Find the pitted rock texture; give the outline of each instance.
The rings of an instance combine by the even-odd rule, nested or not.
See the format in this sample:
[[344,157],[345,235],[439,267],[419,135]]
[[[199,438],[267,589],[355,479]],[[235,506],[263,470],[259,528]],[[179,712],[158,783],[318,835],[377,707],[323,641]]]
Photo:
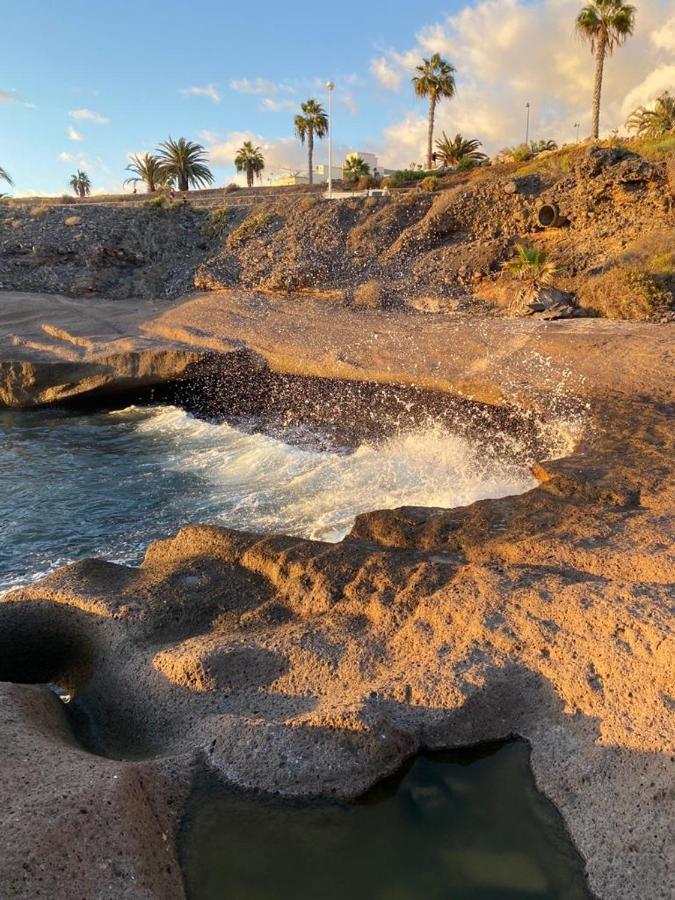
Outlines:
[[[70,738],[57,702],[35,687],[7,686],[8,745],[3,786],[13,814],[0,825],[0,839],[17,847],[0,864],[0,882],[16,885],[14,896],[29,898],[47,877],[50,898],[68,897],[73,873],[95,867],[100,881],[93,897],[180,897],[173,842],[179,798],[195,765],[207,765],[233,784],[291,797],[321,795],[352,798],[421,747],[459,746],[518,734],[531,741],[533,770],[540,788],[557,804],[585,861],[592,890],[608,900],[671,896],[674,660],[672,633],[673,555],[667,538],[673,526],[672,456],[668,384],[659,365],[628,374],[607,368],[604,355],[605,384],[585,383],[592,424],[570,458],[534,467],[541,486],[527,494],[450,510],[403,509],[360,516],[349,538],[335,545],[279,536],[246,534],[209,526],[187,526],[173,539],[152,544],[140,569],[87,560],[66,567],[33,586],[7,595],[0,605],[0,681],[57,683],[74,693],[68,711],[82,745]],[[111,788],[112,813],[125,823],[121,845],[87,822],[84,808],[107,822],[99,781],[111,773],[130,779],[154,778],[147,790]],[[51,839],[50,809],[58,809],[61,837],[86,833],[88,844],[60,857],[58,868],[24,869],[23,858],[37,860]],[[64,792],[60,765],[78,785],[77,793]],[[618,387],[633,377],[633,398]],[[31,791],[18,789],[30,771]]]

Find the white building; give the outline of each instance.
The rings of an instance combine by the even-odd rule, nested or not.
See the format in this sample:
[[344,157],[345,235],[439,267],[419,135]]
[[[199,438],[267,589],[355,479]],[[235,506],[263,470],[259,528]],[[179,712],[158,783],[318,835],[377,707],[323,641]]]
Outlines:
[[[270,177],[268,181],[269,186],[297,185],[309,184],[309,180],[306,170]],[[356,157],[362,158],[368,166],[371,175],[378,176],[384,176],[391,174],[392,170],[378,168],[378,158],[375,154],[361,151],[352,151],[345,157],[345,162]],[[328,164],[319,163],[314,165],[314,183],[324,183],[328,181]],[[340,181],[343,177],[343,165],[332,165],[332,181]]]

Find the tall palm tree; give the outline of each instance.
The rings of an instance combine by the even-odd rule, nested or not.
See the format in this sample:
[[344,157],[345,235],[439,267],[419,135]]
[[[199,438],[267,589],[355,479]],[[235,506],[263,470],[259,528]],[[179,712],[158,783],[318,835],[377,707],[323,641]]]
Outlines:
[[313,161],[314,137],[321,139],[328,134],[328,118],[321,104],[313,99],[309,99],[301,105],[301,113],[294,117],[294,125],[296,134],[303,145],[307,142],[309,183],[313,185]]
[[456,87],[454,76],[455,68],[441,57],[439,53],[434,53],[430,59],[423,58],[422,64],[416,67],[417,75],[413,77],[412,81],[415,93],[420,98],[429,98],[428,118],[427,161],[427,169],[431,169],[433,161],[433,135],[436,104],[444,98],[450,99],[455,95]]
[[71,176],[69,183],[75,194],[81,198],[83,198],[91,193],[91,182],[89,177],[83,170],[79,170]]
[[10,176],[7,171],[0,167],[0,180],[5,180],[8,184],[13,185],[13,182]]
[[351,155],[347,159],[343,168],[343,177],[348,181],[355,182],[361,178],[370,175],[370,167],[359,155]]
[[670,132],[675,132],[675,97],[665,90],[656,100],[653,109],[648,109],[642,105],[633,111],[626,121],[626,126],[629,130],[633,130],[641,137],[659,137]]
[[255,176],[259,178],[265,166],[264,157],[260,146],[254,147],[251,141],[245,141],[238,151],[234,161],[237,172],[245,172],[247,181],[247,185],[249,188],[253,186]]
[[126,170],[132,173],[132,176],[125,180],[124,185],[128,184],[145,183],[148,193],[152,193],[162,186],[166,183],[166,175],[162,163],[158,157],[152,154],[146,152],[144,155],[134,154],[130,157],[131,162],[127,165]]
[[599,136],[599,126],[602,85],[605,57],[611,55],[615,47],[620,46],[633,34],[635,22],[635,7],[626,3],[622,0],[591,0],[591,2],[581,10],[576,19],[576,30],[579,36],[590,43],[591,52],[595,53],[595,74],[592,104],[592,137],[597,140]]
[[206,164],[207,158],[205,148],[200,144],[189,141],[182,137],[176,141],[169,137],[166,141],[161,143],[157,152],[162,171],[168,184],[175,184],[180,191],[187,192],[190,187],[200,188],[214,183],[214,176]]
[[450,140],[443,130],[441,139],[435,142],[437,153],[441,158],[445,166],[452,166],[458,164],[462,159],[467,158],[477,162],[487,159],[486,154],[477,149],[483,144],[477,139],[465,139],[461,134],[457,133],[454,139]]

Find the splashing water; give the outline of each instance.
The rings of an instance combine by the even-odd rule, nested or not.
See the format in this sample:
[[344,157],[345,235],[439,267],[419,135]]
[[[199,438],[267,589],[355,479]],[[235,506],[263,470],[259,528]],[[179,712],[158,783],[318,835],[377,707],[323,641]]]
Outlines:
[[[149,541],[172,535],[182,524],[208,522],[251,531],[279,532],[329,541],[341,540],[359,512],[405,505],[448,507],[466,505],[479,499],[523,492],[535,485],[524,448],[512,437],[508,461],[504,459],[504,434],[499,435],[499,455],[487,439],[479,444],[433,425],[374,444],[363,444],[353,451],[317,449],[316,438],[303,444],[285,442],[281,437],[198,419],[175,407],[133,408],[95,416],[58,412],[0,413],[0,590],[40,576],[67,561],[97,554],[118,562],[138,563]],[[565,451],[568,438],[562,429],[555,431],[555,456]]]

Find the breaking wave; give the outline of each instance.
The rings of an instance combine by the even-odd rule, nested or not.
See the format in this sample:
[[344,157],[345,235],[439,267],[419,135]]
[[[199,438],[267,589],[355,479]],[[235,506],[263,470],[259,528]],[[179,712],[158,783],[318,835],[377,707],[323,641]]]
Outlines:
[[[204,522],[252,531],[277,532],[336,542],[348,532],[357,513],[406,505],[451,507],[527,491],[536,483],[530,472],[531,459],[517,438],[502,434],[475,441],[432,424],[378,443],[365,443],[352,450],[322,449],[316,435],[272,435],[255,430],[260,423],[231,424],[201,420],[177,408],[159,406],[86,416],[56,411],[0,415],[0,564],[0,589],[31,580],[68,561],[97,554],[122,563],[138,563],[149,541],[172,535],[182,524]],[[572,447],[573,435],[557,424],[548,436],[549,456],[565,454]]]

